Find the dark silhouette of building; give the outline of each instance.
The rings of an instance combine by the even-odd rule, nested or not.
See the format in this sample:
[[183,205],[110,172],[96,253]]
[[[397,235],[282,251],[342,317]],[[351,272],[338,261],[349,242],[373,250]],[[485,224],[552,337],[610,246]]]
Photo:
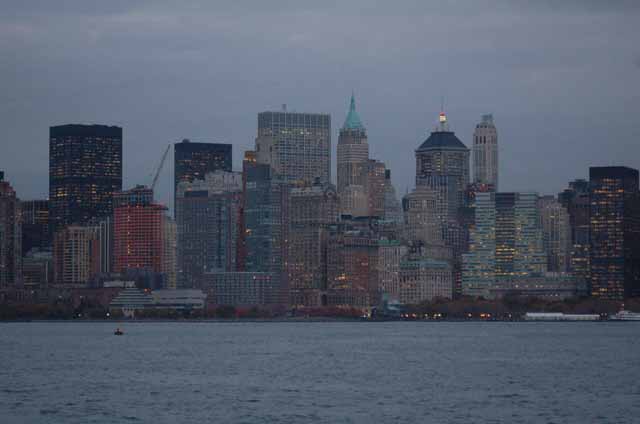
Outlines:
[[49,230],[49,202],[46,200],[30,200],[21,202],[22,228],[22,252],[23,256],[33,249],[37,249],[41,251],[50,250],[52,245],[52,240]]
[[579,179],[569,183],[569,187],[557,195],[560,202],[567,210],[569,214],[570,231],[571,235],[570,270],[573,274],[588,283],[590,282],[589,271],[590,267],[589,263],[590,257],[589,251],[590,247],[590,214],[591,204],[589,192],[589,182],[585,180]]
[[589,184],[591,204],[590,215],[590,259],[592,295],[601,298],[617,300],[640,295],[640,232],[639,175],[636,169],[615,166],[617,167],[591,167]]
[[8,182],[4,180],[4,174],[0,172],[0,288],[4,288],[16,285],[21,283],[21,273],[22,265],[20,207],[20,202],[16,195],[16,192]]
[[186,138],[183,141],[174,145],[174,212],[176,212],[175,201],[178,184],[181,182],[192,182],[197,179],[204,179],[206,174],[219,170],[230,172],[232,171],[232,144],[192,142]]
[[49,219],[52,233],[70,224],[84,224],[93,218],[111,215],[113,210],[112,201],[113,193],[122,189],[122,128],[115,126],[93,125],[62,125],[50,127],[49,154]]

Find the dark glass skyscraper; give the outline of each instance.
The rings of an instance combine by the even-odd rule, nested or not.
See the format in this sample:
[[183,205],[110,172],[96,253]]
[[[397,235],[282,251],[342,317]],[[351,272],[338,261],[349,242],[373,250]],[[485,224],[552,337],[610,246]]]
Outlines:
[[49,202],[46,200],[30,200],[21,202],[22,228],[22,253],[24,257],[32,249],[48,250],[51,249],[52,241],[49,231]]
[[639,175],[638,170],[625,167],[591,167],[589,184],[591,201],[590,220],[590,258],[592,295],[603,298],[617,300],[640,295],[640,234]]
[[122,189],[122,128],[115,126],[93,125],[62,125],[50,127],[49,156],[49,217],[52,233],[67,225],[87,223],[90,219],[110,215],[113,209],[112,198],[113,193]]
[[205,174],[219,170],[230,172],[232,171],[232,144],[208,143],[192,142],[185,138],[181,143],[175,143],[174,148],[174,211],[176,211],[175,206],[175,201],[178,184],[183,181],[188,182],[192,182],[197,179],[202,180],[205,178]]

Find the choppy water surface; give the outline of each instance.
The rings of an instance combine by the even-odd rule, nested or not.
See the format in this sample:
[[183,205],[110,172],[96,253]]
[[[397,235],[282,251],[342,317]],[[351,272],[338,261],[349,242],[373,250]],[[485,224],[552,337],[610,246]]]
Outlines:
[[130,323],[124,324],[125,336],[113,336],[114,323],[0,323],[0,423],[102,423],[139,422],[157,423],[226,422],[261,423],[378,423],[395,422],[476,423],[639,423],[640,415],[640,323],[179,323]]

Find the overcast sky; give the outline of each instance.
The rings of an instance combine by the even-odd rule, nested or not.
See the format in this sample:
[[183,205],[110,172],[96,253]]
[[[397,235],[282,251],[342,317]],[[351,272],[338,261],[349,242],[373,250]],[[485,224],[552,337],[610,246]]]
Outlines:
[[[68,123],[99,123],[124,127],[124,187],[149,182],[167,144],[187,138],[197,141],[233,143],[234,167],[240,169],[243,152],[254,147],[258,111],[277,110],[286,102],[290,111],[331,113],[334,178],[336,136],[345,116],[351,91],[355,90],[358,109],[368,132],[372,157],[386,162],[400,195],[413,186],[415,167],[414,152],[435,125],[443,96],[451,128],[469,148],[473,129],[482,114],[493,113],[499,133],[501,191],[536,191],[554,195],[572,179],[587,177],[589,165],[625,165],[640,168],[640,1],[401,1],[262,1],[55,1],[1,0],[0,5],[0,165],[23,200],[48,196],[48,127]],[[170,156],[156,193],[159,200],[168,204],[172,196],[172,160]]]

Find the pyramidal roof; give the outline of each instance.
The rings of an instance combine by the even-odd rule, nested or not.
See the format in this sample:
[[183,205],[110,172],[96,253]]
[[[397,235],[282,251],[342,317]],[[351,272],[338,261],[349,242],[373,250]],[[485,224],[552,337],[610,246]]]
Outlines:
[[469,150],[460,139],[456,136],[454,132],[449,130],[445,113],[441,112],[439,116],[439,125],[421,145],[417,150],[419,151],[423,150],[442,149]]
[[356,111],[355,102],[355,98],[353,94],[352,94],[350,103],[350,107],[344,124],[343,129],[359,130],[363,130],[365,129],[357,112]]

